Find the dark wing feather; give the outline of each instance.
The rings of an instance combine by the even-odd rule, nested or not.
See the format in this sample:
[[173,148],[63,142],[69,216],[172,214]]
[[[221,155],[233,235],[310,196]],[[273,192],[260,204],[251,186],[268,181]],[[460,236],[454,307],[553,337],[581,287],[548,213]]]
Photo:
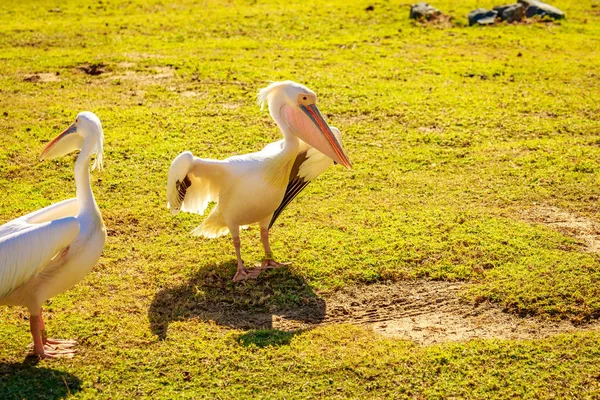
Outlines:
[[310,181],[305,181],[301,178],[298,178],[288,184],[287,190],[283,200],[279,207],[274,212],[271,220],[269,225],[269,229],[270,229],[278,217],[288,204],[308,185]]
[[181,203],[183,202],[188,188],[191,186],[191,181],[187,175],[186,175],[183,181],[176,181],[176,189],[178,193],[178,197]]
[[[314,179],[332,165],[334,164],[332,160],[314,148],[305,143],[300,140],[300,148],[292,167],[287,188],[285,194],[281,203],[274,213],[269,225],[269,230],[278,217],[290,202]],[[336,137],[337,141],[341,143],[341,134],[337,128],[331,127],[332,131]]]
[[310,180],[306,181],[302,177],[298,176],[301,164],[307,159],[307,154],[308,150],[301,152],[299,152],[292,167],[290,174],[290,179],[286,189],[286,191],[282,201],[278,208],[274,212],[268,228],[270,229],[278,217],[288,204],[307,186]]

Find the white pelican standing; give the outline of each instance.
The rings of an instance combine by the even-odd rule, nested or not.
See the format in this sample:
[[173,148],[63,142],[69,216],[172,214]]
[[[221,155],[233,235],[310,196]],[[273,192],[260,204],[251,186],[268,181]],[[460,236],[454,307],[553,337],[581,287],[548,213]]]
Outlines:
[[[203,223],[193,231],[193,235],[214,238],[231,232],[237,258],[237,272],[232,280],[237,281],[256,277],[265,268],[275,268],[282,265],[274,260],[269,243],[269,228],[283,209],[309,182],[335,162],[351,169],[351,164],[341,145],[339,131],[326,123],[316,105],[317,97],[315,93],[303,85],[290,81],[274,82],[259,92],[258,101],[262,107],[266,101],[272,117],[282,132],[285,139],[266,146],[262,151],[228,158],[224,160],[200,159],[188,151],[179,154],[172,163],[169,171],[167,187],[168,206],[175,215],[179,210],[203,214],[210,201],[217,203]],[[261,231],[261,238],[265,253],[261,267],[251,271],[247,271],[241,258],[239,228],[252,223],[258,223]]]
[[103,143],[103,131],[99,118],[91,112],[82,112],[77,116],[76,121],[47,145],[40,156],[41,161],[61,156],[76,150],[81,150],[75,165],[75,174],[77,197],[50,206],[8,222],[0,227],[0,305],[14,305],[27,307],[30,313],[30,327],[33,340],[33,353],[43,358],[70,357],[74,355],[75,340],[50,339],[46,337],[41,305],[48,299],[72,287],[87,275],[100,257],[106,238],[105,228],[90,185],[89,165],[92,155],[97,154],[92,168],[102,169]]

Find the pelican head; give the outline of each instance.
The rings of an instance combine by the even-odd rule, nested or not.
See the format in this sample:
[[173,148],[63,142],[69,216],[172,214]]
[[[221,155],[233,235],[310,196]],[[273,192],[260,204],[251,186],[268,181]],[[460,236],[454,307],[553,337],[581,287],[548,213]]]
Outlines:
[[102,126],[99,118],[93,112],[85,111],[78,114],[74,123],[72,124],[60,134],[56,137],[45,147],[40,156],[40,160],[44,160],[56,158],[67,154],[77,150],[81,150],[90,156],[95,153],[96,158],[92,168],[102,169],[103,149],[103,142],[104,138]]
[[262,107],[266,101],[271,114],[275,121],[288,127],[292,133],[336,162],[350,169],[352,165],[341,144],[334,134],[317,107],[317,96],[312,90],[300,84],[290,81],[274,82],[267,87],[260,90],[258,100]]

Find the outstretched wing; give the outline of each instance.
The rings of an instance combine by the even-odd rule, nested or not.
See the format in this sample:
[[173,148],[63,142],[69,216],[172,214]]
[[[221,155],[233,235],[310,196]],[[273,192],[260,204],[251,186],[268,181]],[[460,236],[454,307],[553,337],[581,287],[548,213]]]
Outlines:
[[[308,184],[332,165],[334,164],[333,160],[323,154],[303,141],[300,141],[300,147],[291,171],[289,181],[283,200],[273,214],[272,218],[269,225],[269,229],[271,228],[278,217],[286,207]],[[337,128],[331,127],[332,131],[341,144],[341,133]]]
[[224,177],[225,172],[224,167],[224,161],[202,159],[193,156],[191,152],[187,151],[178,155],[172,163],[169,172],[167,186],[167,192],[168,206],[173,214],[177,214],[180,210],[188,212],[203,214],[210,201],[218,201],[219,194]]
[[13,228],[13,232],[0,237],[0,298],[4,297],[45,268],[56,255],[73,241],[79,233],[79,223],[75,217],[68,217],[38,224],[31,224],[22,219],[15,220],[13,224],[9,223]]

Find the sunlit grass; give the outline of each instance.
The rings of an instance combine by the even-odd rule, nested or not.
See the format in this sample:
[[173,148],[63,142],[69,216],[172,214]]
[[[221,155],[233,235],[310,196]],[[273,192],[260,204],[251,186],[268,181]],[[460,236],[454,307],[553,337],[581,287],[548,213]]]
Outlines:
[[[433,5],[456,16],[456,27],[444,29],[411,24],[406,6],[392,2],[373,3],[373,12],[362,2],[289,2],[31,1],[0,5],[0,191],[0,222],[74,195],[73,156],[41,164],[37,159],[45,143],[69,124],[80,110],[93,110],[102,119],[106,138],[105,170],[92,175],[93,188],[110,236],[100,263],[80,285],[54,299],[48,309],[50,329],[58,335],[84,338],[79,356],[71,361],[41,362],[47,373],[12,365],[21,361],[29,338],[24,309],[1,308],[0,312],[0,393],[5,397],[34,397],[46,389],[65,396],[63,377],[76,396],[89,397],[257,396],[270,397],[445,397],[572,396],[579,388],[598,389],[598,380],[587,367],[597,361],[598,335],[590,333],[526,342],[477,342],[420,349],[406,342],[380,339],[362,329],[338,325],[301,332],[243,331],[202,319],[192,306],[200,299],[254,312],[294,307],[348,285],[421,278],[472,282],[466,301],[492,300],[511,313],[585,321],[600,315],[599,258],[575,240],[542,225],[526,222],[529,208],[548,204],[598,220],[600,137],[600,65],[598,47],[600,16],[587,2],[563,1],[555,4],[568,15],[560,24],[501,25],[489,28],[465,28],[466,14],[478,6],[490,8],[496,3],[442,1]],[[271,234],[276,257],[293,263],[287,270],[265,276],[262,281],[237,286],[229,281],[235,269],[233,246],[228,237],[205,242],[188,234],[202,220],[197,214],[172,216],[166,211],[165,184],[169,163],[180,151],[191,150],[198,156],[219,158],[256,150],[281,136],[269,116],[256,105],[255,93],[271,80],[292,79],[307,85],[319,95],[319,106],[331,124],[341,129],[354,169],[333,168],[308,187],[281,216]],[[257,228],[242,233],[243,258],[251,265],[263,257]],[[171,308],[151,308],[168,293],[178,295]],[[166,319],[166,338],[161,342],[152,318]],[[100,63],[101,75],[87,75],[80,66]]]

